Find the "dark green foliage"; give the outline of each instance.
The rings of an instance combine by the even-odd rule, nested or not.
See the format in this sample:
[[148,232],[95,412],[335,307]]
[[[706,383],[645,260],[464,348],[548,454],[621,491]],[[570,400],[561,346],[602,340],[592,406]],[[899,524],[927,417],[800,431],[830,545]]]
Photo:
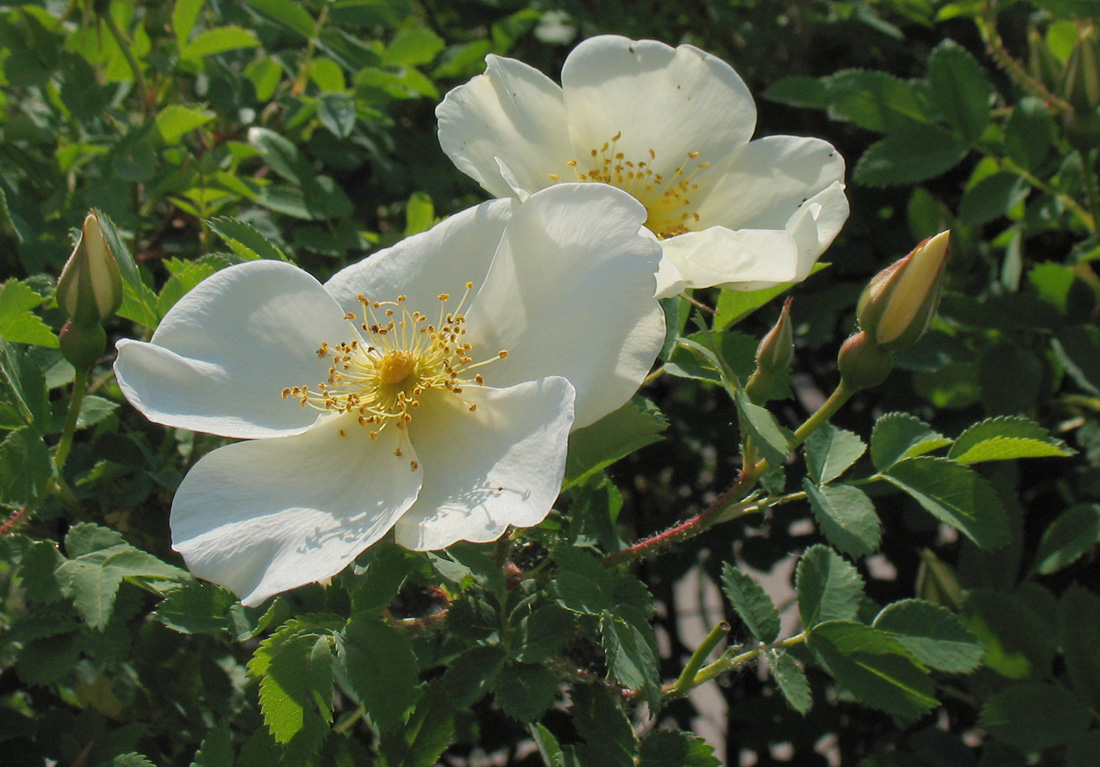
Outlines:
[[[0,602],[0,764],[23,765],[250,767],[448,767],[478,763],[559,767],[708,767],[792,749],[791,764],[824,764],[817,745],[831,737],[830,760],[873,767],[1089,766],[1100,761],[1100,596],[1095,560],[1100,534],[1100,251],[1097,119],[1068,87],[1097,4],[1054,0],[997,4],[830,0],[792,7],[743,0],[683,4],[462,2],[270,0],[6,4],[0,17]],[[665,300],[666,342],[651,381],[623,407],[571,435],[562,495],[542,526],[429,554],[382,542],[334,578],[245,609],[231,592],[191,576],[171,546],[171,497],[187,471],[225,439],[149,424],[127,404],[110,371],[115,339],[148,338],[171,307],[210,274],[260,258],[298,263],[320,279],[485,198],[439,149],[433,110],[449,89],[483,72],[485,55],[515,56],[557,81],[567,51],[583,37],[606,33],[690,43],[733,63],[757,98],[759,135],[823,136],[846,157],[850,220],[808,281],[756,290],[704,290]],[[926,237],[952,229],[942,308],[922,341],[900,354],[885,384],[860,393],[804,440],[795,433],[836,384],[836,355],[866,280]],[[124,281],[124,304],[104,328],[111,342],[92,370],[68,455],[61,448],[76,372],[60,357],[54,285],[85,214],[95,208]],[[765,407],[744,394],[759,342],[789,292],[796,340],[792,372],[779,371]],[[725,742],[705,742],[688,731],[701,706],[686,689],[719,676],[727,706]],[[686,574],[720,586],[724,614],[684,586]]]

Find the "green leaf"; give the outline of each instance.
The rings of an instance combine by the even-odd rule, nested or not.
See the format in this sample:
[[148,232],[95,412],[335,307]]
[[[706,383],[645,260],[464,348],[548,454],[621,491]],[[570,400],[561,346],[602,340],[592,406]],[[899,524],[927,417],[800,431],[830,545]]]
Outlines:
[[566,767],[565,754],[555,736],[542,724],[534,723],[528,727],[531,736],[536,745],[545,765],[549,767]]
[[1100,706],[1100,597],[1078,584],[1073,584],[1059,599],[1057,616],[1059,641],[1062,648],[1067,672],[1075,692],[1093,707]]
[[495,701],[506,714],[524,723],[533,721],[554,704],[558,691],[558,678],[547,667],[539,665],[515,664],[501,671],[494,682],[493,691]]
[[593,424],[577,430],[570,435],[563,489],[583,484],[590,476],[626,456],[661,439],[660,435],[667,427],[668,421],[648,400],[636,395],[633,400]]
[[407,578],[423,560],[423,555],[418,555],[392,543],[379,543],[372,548],[373,556],[368,564],[364,579],[358,588],[352,593],[352,609],[355,614],[378,617],[387,609],[398,595]]
[[975,141],[981,136],[989,122],[991,110],[990,103],[993,96],[993,90],[978,62],[966,49],[949,39],[936,46],[929,57],[928,72],[932,102],[949,124],[959,132],[965,141]]
[[969,673],[979,666],[984,651],[980,642],[965,626],[958,616],[946,608],[923,600],[907,599],[890,604],[877,615],[872,626],[890,635],[905,647],[918,661],[938,670],[954,673]]
[[27,426],[9,432],[0,445],[0,502],[14,509],[43,497],[56,471],[48,447],[33,427]]
[[44,303],[44,299],[24,283],[11,277],[0,286],[0,337],[12,343],[32,344],[55,348],[60,345],[55,333],[35,314],[31,310]]
[[295,32],[308,41],[315,34],[316,28],[314,20],[301,5],[290,0],[248,0],[248,5],[285,27]]
[[318,111],[318,116],[324,126],[338,138],[345,139],[352,135],[357,118],[355,102],[350,95],[343,93],[330,93],[322,94]]
[[216,727],[207,734],[190,767],[234,767],[235,761],[231,735],[227,726],[223,724]]
[[261,44],[253,31],[237,26],[226,26],[204,31],[185,44],[180,51],[180,58],[185,61],[196,61],[208,56],[220,54],[232,50],[257,47]]
[[589,554],[579,549],[567,546],[562,546],[555,550],[553,557],[560,567],[554,582],[559,603],[572,612],[599,616],[606,610],[612,609],[615,605],[613,577],[601,563]]
[[807,494],[810,505],[821,531],[833,547],[854,558],[868,556],[877,551],[881,542],[882,532],[881,522],[869,497],[859,488],[841,482],[818,488],[807,476],[803,481],[803,488]]
[[200,13],[205,0],[176,0],[173,6],[172,17],[172,27],[175,33],[178,48],[182,48],[188,40]]
[[864,704],[910,720],[919,718],[938,705],[931,680],[926,670],[918,661],[914,660],[900,643],[885,633],[861,624],[844,621],[833,621],[815,626],[810,633],[807,643],[816,660],[831,674],[843,690]]
[[469,648],[448,664],[447,669],[442,678],[442,688],[457,709],[468,709],[490,691],[498,675],[504,667],[507,656],[503,649],[495,645],[478,645]]
[[244,72],[245,77],[251,82],[255,91],[256,99],[261,102],[265,102],[271,99],[283,77],[283,69],[274,58],[257,58],[249,63]]
[[804,626],[808,629],[829,621],[847,621],[856,617],[863,594],[863,581],[856,569],[841,556],[827,547],[819,544],[812,547],[804,553],[797,567],[795,581],[800,614]]
[[153,616],[156,620],[174,630],[187,634],[207,634],[221,637],[227,630],[230,609],[238,600],[232,592],[213,584],[199,581],[192,581],[170,593],[159,605]]
[[1003,742],[1024,750],[1041,750],[1066,744],[1081,736],[1088,729],[1091,719],[1089,712],[1067,689],[1049,683],[1024,682],[1004,688],[988,699],[982,707],[978,725]]
[[1004,416],[985,420],[968,428],[955,442],[948,454],[948,458],[963,464],[971,464],[985,461],[1043,457],[1065,457],[1075,453],[1061,441],[1051,436],[1047,430],[1038,424],[1025,418]]
[[637,763],[637,767],[721,767],[721,762],[713,755],[713,748],[702,739],[687,732],[668,730],[657,730],[652,732],[641,741]]
[[151,129],[143,129],[135,131],[124,137],[115,148],[112,157],[112,169],[123,180],[135,183],[143,183],[151,180],[157,173],[158,159],[151,136]]
[[962,532],[982,549],[997,549],[1006,544],[1009,536],[1007,518],[1002,502],[993,487],[988,481],[966,466],[944,458],[919,457],[902,460],[883,473],[883,478],[908,494],[936,518]]
[[573,706],[569,709],[576,729],[585,742],[575,747],[580,765],[600,765],[604,767],[635,767],[637,744],[629,722],[622,710],[612,697],[609,691],[594,686],[577,686],[572,695]]
[[1020,100],[1013,108],[1005,127],[1005,136],[1004,141],[1009,157],[1029,171],[1035,171],[1043,162],[1049,153],[1056,134],[1055,126],[1047,107],[1040,99],[1029,96]]
[[872,145],[860,156],[853,172],[853,179],[863,185],[880,187],[885,186],[908,185],[940,176],[955,167],[969,153],[969,147],[949,132],[936,126],[929,125],[910,129],[902,133],[893,133]]
[[215,116],[213,112],[204,109],[175,104],[165,107],[156,117],[156,125],[161,137],[166,144],[177,144],[183,136],[213,120]]
[[741,572],[732,562],[723,562],[721,582],[723,592],[743,622],[755,638],[764,643],[772,643],[778,638],[780,630],[780,616],[770,598],[761,586],[748,575]]
[[430,63],[438,53],[444,49],[446,42],[426,26],[416,26],[401,30],[388,47],[382,59],[383,65],[411,67]]
[[382,733],[396,732],[401,729],[407,713],[416,704],[419,678],[416,659],[408,640],[385,622],[374,618],[355,616],[338,636],[337,651],[343,676],[347,679],[351,691],[365,708],[371,719]]
[[516,660],[529,663],[540,663],[558,652],[569,642],[574,632],[575,620],[572,613],[555,603],[548,603],[532,608],[534,598],[528,598],[519,604],[509,616],[510,652]]
[[433,767],[441,755],[451,743],[455,730],[455,713],[446,697],[439,688],[439,681],[427,687],[405,726],[399,731],[383,737],[381,751],[385,758],[385,767]]
[[[758,309],[790,289],[798,283],[783,283],[770,288],[750,291],[732,290],[721,290],[715,310],[716,314],[713,320],[713,331],[720,331],[734,325]],[[811,274],[827,268],[830,264],[820,262],[814,265]]]
[[1065,365],[1067,374],[1086,391],[1094,395],[1100,395],[1100,328],[1090,325],[1078,325],[1060,329],[1052,346],[1061,362]]
[[759,95],[764,99],[798,108],[815,109],[825,109],[828,105],[828,97],[825,84],[817,78],[804,76],[791,76],[782,79],[774,83]]
[[929,425],[914,416],[905,413],[895,412],[886,414],[878,419],[872,433],[870,453],[873,464],[880,471],[884,471],[902,459],[915,457],[951,444],[951,440],[931,429]]
[[97,209],[92,209],[98,218],[106,242],[119,267],[121,273],[128,286],[135,291],[137,295],[141,295],[140,290],[144,288],[148,291],[142,280],[136,264],[130,251],[118,230],[109,216]]
[[0,337],[0,372],[12,395],[22,417],[37,433],[44,431],[51,418],[49,396],[45,378],[40,368],[29,358],[25,351],[11,345]]
[[791,433],[779,424],[774,415],[767,409],[752,403],[742,390],[737,390],[735,399],[747,435],[752,437],[753,441],[761,455],[774,467],[782,466],[789,452],[792,439]]
[[926,123],[927,119],[912,87],[905,82],[884,72],[852,70],[838,73],[823,80],[829,103],[828,114],[831,119],[850,122],[869,130],[881,133],[892,133],[899,130],[910,128],[916,123]]
[[1038,616],[1017,596],[990,589],[974,589],[968,594],[965,602],[963,620],[967,627],[985,646],[983,664],[999,674],[1012,679],[1039,679],[1049,675],[1056,649],[1056,638],[1047,620]]
[[829,483],[840,476],[862,456],[867,447],[856,433],[834,427],[826,423],[810,435],[805,442],[807,470],[814,483],[820,485]]
[[984,177],[966,190],[958,208],[958,220],[967,226],[976,227],[992,221],[1008,214],[1010,210],[1026,198],[1030,190],[1024,179],[1012,172],[998,172]]
[[112,757],[109,761],[105,762],[105,767],[157,767],[143,755],[135,752],[129,752]]
[[248,132],[249,143],[259,151],[264,160],[279,176],[299,186],[304,186],[314,180],[316,175],[310,163],[303,153],[289,140],[275,132],[265,128],[253,127]]
[[652,707],[660,708],[661,693],[658,658],[659,654],[654,631],[644,615],[630,605],[620,604],[611,611],[603,611],[600,624],[600,636],[608,668],[608,676],[626,688],[641,691]]
[[415,192],[409,198],[406,208],[406,226],[404,236],[408,237],[427,230],[432,226],[435,218],[434,204],[430,196],[425,192]]
[[789,705],[801,714],[807,713],[812,707],[812,693],[804,671],[792,657],[786,651],[772,651],[768,653],[769,669],[778,687]]
[[237,255],[246,260],[254,260],[260,258],[279,260],[288,260],[282,251],[256,229],[247,223],[230,217],[220,217],[207,220],[208,226],[225,241]]
[[1049,575],[1062,569],[1075,561],[1100,541],[1100,507],[1096,504],[1080,504],[1069,509],[1062,514],[1044,530],[1035,555],[1035,569],[1040,574]]
[[103,421],[118,409],[120,404],[94,395],[87,395],[81,404],[77,422],[77,429],[87,428]]

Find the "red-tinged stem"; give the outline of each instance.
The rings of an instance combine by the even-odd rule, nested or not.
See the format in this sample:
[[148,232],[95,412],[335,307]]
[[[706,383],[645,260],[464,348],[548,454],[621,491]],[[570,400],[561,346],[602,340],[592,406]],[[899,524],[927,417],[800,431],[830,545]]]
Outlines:
[[606,556],[601,560],[603,564],[610,566],[644,556],[664,547],[695,536],[709,528],[728,507],[732,503],[744,497],[746,488],[745,475],[742,474],[738,481],[703,512],[692,518],[663,532],[638,542],[623,550]]
[[0,526],[0,538],[7,536],[10,532],[30,516],[33,511],[34,503],[28,503],[17,511],[7,520]]

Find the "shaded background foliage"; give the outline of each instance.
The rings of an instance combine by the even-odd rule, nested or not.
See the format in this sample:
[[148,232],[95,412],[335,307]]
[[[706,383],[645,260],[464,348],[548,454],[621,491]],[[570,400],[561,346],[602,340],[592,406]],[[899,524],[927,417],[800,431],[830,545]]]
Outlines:
[[[147,335],[177,298],[218,268],[247,258],[290,258],[320,277],[482,199],[482,192],[446,160],[435,138],[434,106],[447,90],[481,71],[486,53],[514,56],[555,77],[574,42],[600,32],[692,43],[732,63],[758,97],[758,134],[813,135],[832,141],[848,160],[852,216],[825,258],[833,264],[793,290],[797,345],[790,398],[771,403],[783,425],[799,425],[835,384],[836,346],[854,328],[854,303],[869,277],[932,233],[951,227],[953,255],[940,317],[882,387],[859,394],[832,422],[867,439],[884,412],[908,411],[952,438],[987,416],[1026,415],[1071,443],[1077,456],[991,464],[981,469],[1008,511],[1010,542],[989,554],[944,527],[902,493],[869,487],[884,525],[879,554],[855,562],[865,583],[864,622],[882,605],[917,596],[956,611],[985,648],[984,666],[969,677],[936,673],[938,709],[925,717],[876,712],[874,696],[807,663],[814,707],[797,714],[770,675],[743,670],[718,680],[730,711],[723,745],[730,764],[751,753],[759,764],[971,765],[1097,763],[1100,606],[1094,556],[1100,529],[1100,337],[1097,333],[1096,127],[1061,73],[1096,2],[689,2],[315,2],[183,0],[135,5],[116,1],[0,5],[0,239],[2,360],[0,499],[17,522],[0,540],[0,756],[5,765],[286,764],[541,764],[533,736],[551,764],[712,765],[705,748],[688,737],[645,735],[639,756],[626,719],[593,680],[608,673],[609,635],[650,642],[626,611],[606,631],[565,586],[530,593],[508,588],[490,546],[429,560],[384,547],[331,589],[311,585],[258,610],[240,608],[228,592],[187,581],[167,543],[170,497],[188,466],[222,440],[151,426],[123,405],[106,360],[96,369],[65,478],[75,498],[46,494],[74,371],[58,354],[52,286],[87,209],[100,208],[114,223],[142,275],[108,329],[113,337]],[[540,566],[559,540],[594,542],[606,553],[701,512],[740,470],[738,411],[720,386],[665,375],[644,391],[669,422],[663,437],[565,493],[550,526],[508,554],[520,571]],[[825,540],[804,501],[735,520],[636,567],[658,608],[659,668],[614,669],[613,681],[676,679],[700,640],[684,631],[678,583],[697,567],[718,584],[729,561],[766,574]],[[556,567],[641,614],[645,624],[650,599],[630,577],[596,574],[589,561],[555,553]],[[697,711],[681,696],[660,710],[661,725],[691,731]],[[738,323],[737,331],[759,339],[780,312],[771,303]],[[753,642],[744,610],[725,607],[735,641]],[[575,686],[571,708],[553,707],[559,677]],[[701,290],[695,298],[728,312],[735,299]],[[518,637],[506,653],[495,641],[503,619]],[[553,739],[573,747],[569,761],[553,761]],[[347,673],[332,697],[332,653]],[[626,750],[600,752],[600,739]]]

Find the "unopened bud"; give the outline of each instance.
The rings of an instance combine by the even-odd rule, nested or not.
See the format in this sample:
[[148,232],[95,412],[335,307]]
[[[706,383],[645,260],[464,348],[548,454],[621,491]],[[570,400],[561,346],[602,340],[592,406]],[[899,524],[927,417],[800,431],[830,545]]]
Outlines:
[[100,324],[80,325],[70,321],[63,326],[59,334],[60,349],[64,358],[80,371],[90,369],[105,352],[107,343],[106,332]]
[[789,368],[793,353],[793,325],[790,315],[791,298],[786,298],[779,318],[775,325],[762,339],[756,351],[756,369],[746,384],[745,391],[751,401],[756,404],[761,404],[771,397],[779,376]]
[[1076,44],[1066,64],[1062,84],[1062,92],[1078,114],[1083,115],[1095,111],[1100,104],[1100,46],[1094,26],[1090,22],[1080,27]]
[[123,287],[121,274],[115,258],[106,242],[97,216],[94,212],[88,214],[83,225],[81,235],[57,282],[56,297],[59,306],[75,325],[86,326],[97,325],[118,310],[123,298]]
[[857,316],[860,327],[874,344],[886,351],[892,352],[911,346],[926,330],[937,307],[942,285],[943,269],[948,253],[949,232],[945,231],[921,243],[908,255],[886,268],[872,279],[861,296],[857,308]]
[[838,368],[843,384],[852,390],[871,388],[879,385],[886,379],[893,367],[892,354],[873,342],[866,332],[860,332],[848,338],[841,347],[838,356]]
[[1031,27],[1028,31],[1029,50],[1028,55],[1028,67],[1031,75],[1050,91],[1055,93],[1059,88],[1062,78],[1063,64],[1052,52],[1037,28]]

